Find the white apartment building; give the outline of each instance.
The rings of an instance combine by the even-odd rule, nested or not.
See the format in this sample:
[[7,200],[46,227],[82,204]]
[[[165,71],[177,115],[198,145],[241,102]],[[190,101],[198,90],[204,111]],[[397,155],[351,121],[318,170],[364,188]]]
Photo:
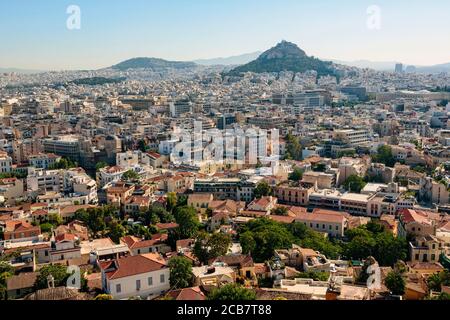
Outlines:
[[192,112],[192,103],[188,100],[179,100],[175,102],[171,102],[169,106],[171,116],[174,117],[178,117],[183,114]]
[[39,153],[41,154],[30,155],[28,159],[30,166],[40,169],[49,169],[49,168],[60,160],[61,160],[61,157],[54,154],[49,153],[45,154],[46,153]]
[[334,139],[348,144],[352,146],[362,146],[366,145],[370,143],[371,139],[369,131],[365,130],[345,129],[343,130],[338,130],[334,131],[333,136]]
[[12,158],[5,152],[1,152],[0,155],[0,173],[8,173],[12,171]]
[[[70,197],[85,197],[88,203],[95,203],[98,201],[97,194],[97,183],[81,169],[57,170],[53,170],[31,169],[27,177],[27,191],[31,196],[44,195],[48,193],[53,193],[57,194],[60,193]],[[61,195],[57,198],[65,197]]]
[[124,173],[128,171],[125,167],[119,166],[114,166],[110,167],[106,167],[99,170],[96,175],[97,185],[98,183],[99,188],[103,188],[107,184],[119,181]]
[[170,155],[175,147],[179,142],[179,140],[177,139],[173,139],[169,140],[161,141],[159,145],[159,154],[168,156],[169,155]]

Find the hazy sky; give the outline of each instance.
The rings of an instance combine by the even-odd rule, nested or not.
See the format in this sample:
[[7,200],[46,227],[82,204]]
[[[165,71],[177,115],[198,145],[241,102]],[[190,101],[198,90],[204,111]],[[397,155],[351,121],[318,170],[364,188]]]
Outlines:
[[[186,60],[221,57],[235,55],[268,49],[283,39],[296,43],[310,55],[331,59],[346,60],[400,61],[406,64],[425,65],[450,62],[450,26],[449,22],[450,0],[309,0],[90,0],[41,0],[37,1],[21,0],[0,0],[0,67],[12,67],[32,69],[84,69],[106,67],[132,57],[145,56],[176,60]],[[68,5],[78,5],[81,10],[81,30],[70,30],[65,26],[69,16],[66,12]],[[380,30],[367,28],[367,7],[377,4],[381,10]]]

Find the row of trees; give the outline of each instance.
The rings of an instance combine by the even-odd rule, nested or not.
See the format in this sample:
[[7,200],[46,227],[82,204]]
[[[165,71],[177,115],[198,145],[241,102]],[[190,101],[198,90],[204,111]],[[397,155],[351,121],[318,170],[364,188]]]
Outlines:
[[367,257],[371,256],[375,258],[381,266],[392,266],[399,260],[403,261],[407,258],[408,246],[407,241],[404,239],[395,237],[394,235],[386,230],[384,226],[376,222],[369,222],[368,224],[354,229],[347,230],[345,234],[347,242],[341,242],[342,254],[344,258],[358,260],[366,259]]
[[58,161],[51,165],[49,167],[50,170],[63,169],[69,169],[78,167],[78,164],[75,162],[67,158],[63,157]]
[[363,260],[372,255],[378,261],[381,266],[392,266],[399,260],[405,260],[407,257],[407,244],[406,240],[397,238],[386,230],[380,223],[373,222],[355,229],[351,229],[346,232],[346,241],[337,240],[324,238],[321,234],[309,228],[302,223],[282,224],[266,218],[262,218],[251,221],[243,226],[239,234],[240,242],[244,253],[251,253],[256,262],[263,262],[269,260],[273,255],[276,249],[285,249],[290,247],[294,243],[300,246],[313,249],[322,253],[328,257],[334,259],[340,256],[347,259],[352,259]]
[[273,257],[274,250],[279,249],[287,248],[291,247],[293,243],[320,251],[331,258],[337,258],[340,252],[340,248],[330,241],[311,229],[307,228],[303,223],[282,224],[266,218],[262,218],[251,221],[242,227],[239,236],[241,245],[244,253],[250,253],[256,262],[263,262],[268,260]]

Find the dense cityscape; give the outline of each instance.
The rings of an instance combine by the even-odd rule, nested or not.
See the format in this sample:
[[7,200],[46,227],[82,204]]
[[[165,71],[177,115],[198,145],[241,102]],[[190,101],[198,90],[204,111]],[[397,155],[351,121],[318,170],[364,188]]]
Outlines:
[[284,40],[240,65],[181,62],[150,58],[134,58],[103,69],[78,71],[10,72],[0,73],[0,300],[450,300],[450,71],[425,72],[399,62],[391,71],[362,68],[314,58],[293,43]]

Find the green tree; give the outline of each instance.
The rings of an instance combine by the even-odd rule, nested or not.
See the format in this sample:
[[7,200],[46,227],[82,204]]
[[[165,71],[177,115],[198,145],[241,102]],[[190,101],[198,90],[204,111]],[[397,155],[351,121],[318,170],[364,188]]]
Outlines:
[[126,181],[130,181],[139,180],[140,178],[139,174],[138,174],[133,170],[128,170],[121,176],[122,180]]
[[286,137],[286,159],[297,160],[302,160],[302,146],[301,146],[298,138],[290,134],[289,133]]
[[313,167],[313,171],[318,172],[325,172],[327,168],[326,164],[322,163],[318,163],[317,165]]
[[149,148],[146,143],[145,140],[139,140],[138,143],[138,149],[143,152],[147,152],[149,149]]
[[346,190],[357,193],[361,192],[361,191],[365,186],[366,184],[363,178],[357,175],[350,175],[344,183],[344,186]]
[[126,235],[126,230],[124,226],[120,224],[117,220],[113,219],[109,224],[108,228],[108,232],[107,234],[109,238],[111,238],[112,241],[118,244],[120,243],[120,239]]
[[272,258],[275,249],[287,249],[294,243],[303,247],[312,249],[321,252],[330,258],[337,259],[340,253],[341,249],[340,245],[332,242],[319,233],[298,222],[290,224],[282,224],[266,218],[259,218],[251,221],[242,227],[239,234],[239,240],[244,254],[250,253],[256,262],[263,262]]
[[195,209],[191,207],[182,207],[177,209],[174,216],[176,221],[179,226],[177,229],[179,239],[183,239],[194,238],[198,231],[199,227],[199,223],[197,213]]
[[276,208],[271,211],[271,214],[279,216],[288,216],[289,211],[288,210],[286,207],[281,206]]
[[222,233],[207,234],[206,232],[200,232],[197,237],[194,246],[194,253],[197,258],[204,264],[208,264],[209,261],[216,258],[220,256],[226,255],[231,244],[231,240],[230,236]]
[[97,163],[96,166],[96,171],[98,171],[103,168],[107,167],[109,165],[105,162],[101,161]]
[[0,261],[0,300],[6,300],[7,298],[7,280],[14,275],[14,269],[10,264],[5,261]]
[[36,279],[35,286],[35,290],[44,289],[48,287],[48,278],[50,274],[54,277],[55,287],[65,286],[67,280],[70,275],[67,271],[67,267],[62,265],[46,265],[39,270],[39,274]]
[[49,167],[50,170],[63,169],[69,169],[74,168],[78,166],[78,164],[67,158],[63,157],[58,161],[51,165]]
[[220,256],[226,255],[230,246],[231,246],[231,237],[228,235],[221,233],[213,233],[209,238],[207,242],[207,247],[209,248],[208,255],[209,259],[214,259]]
[[53,224],[49,223],[42,223],[44,224],[40,224],[41,232],[43,233],[47,233],[52,232],[50,231],[54,228]]
[[228,284],[220,288],[213,290],[208,297],[209,300],[228,301],[248,301],[256,299],[256,294],[253,290],[247,289],[236,284]]
[[75,219],[84,222],[87,226],[94,237],[96,237],[99,233],[103,233],[106,229],[105,218],[114,216],[114,208],[107,206],[102,207],[98,207],[78,210],[75,214]]
[[450,300],[450,294],[443,292],[444,293],[440,293],[437,297],[432,298],[431,300],[443,300],[447,301]]
[[285,249],[290,247],[294,242],[294,238],[290,232],[280,224],[266,218],[251,221],[245,226],[243,234],[240,238],[240,243],[245,254],[251,252],[252,256],[256,262],[264,262],[272,257],[275,249]]
[[254,252],[256,247],[256,242],[254,238],[253,237],[253,233],[249,231],[246,232],[241,234],[240,235],[240,244],[242,248],[242,252],[246,254],[252,253],[252,256],[254,256]]
[[440,292],[442,288],[442,286],[450,286],[450,273],[447,269],[443,271],[432,275],[427,280],[429,288],[434,291]]
[[392,152],[392,148],[388,145],[383,145],[378,148],[378,150],[377,154],[372,156],[372,161],[378,163],[382,163],[389,167],[393,167],[395,165],[396,161],[394,157]]
[[264,196],[269,196],[272,194],[272,190],[268,183],[265,181],[261,181],[256,187],[254,191],[254,194],[255,198],[260,198]]
[[288,179],[294,181],[298,181],[302,180],[303,176],[303,170],[299,168],[295,167],[297,168],[294,168],[293,172],[289,174],[289,175]]
[[177,204],[177,197],[176,193],[172,192],[171,192],[167,194],[167,209],[169,212],[173,212]]
[[56,227],[62,224],[63,222],[63,221],[62,217],[58,214],[50,214],[49,217],[49,221],[52,225]]
[[402,238],[398,238],[388,232],[384,232],[375,236],[376,248],[375,246],[374,256],[377,260],[381,266],[391,266],[393,265],[399,260],[405,261],[407,257],[408,248],[408,244],[406,240]]
[[385,279],[385,283],[386,287],[390,290],[393,295],[403,295],[405,292],[405,284],[406,286],[405,280],[400,272],[392,271],[387,275]]
[[343,246],[343,254],[345,258],[359,260],[365,259],[369,256],[373,256],[381,266],[392,266],[399,260],[405,260],[407,256],[407,251],[408,245],[405,239],[395,237],[390,233],[384,229],[384,227],[375,222],[372,222],[367,225],[352,229],[347,230],[345,235],[348,241]]
[[181,256],[179,257],[175,257],[171,258],[169,262],[170,274],[170,285],[172,289],[179,289],[191,287],[193,284],[194,276],[192,270],[192,262],[186,258]]

